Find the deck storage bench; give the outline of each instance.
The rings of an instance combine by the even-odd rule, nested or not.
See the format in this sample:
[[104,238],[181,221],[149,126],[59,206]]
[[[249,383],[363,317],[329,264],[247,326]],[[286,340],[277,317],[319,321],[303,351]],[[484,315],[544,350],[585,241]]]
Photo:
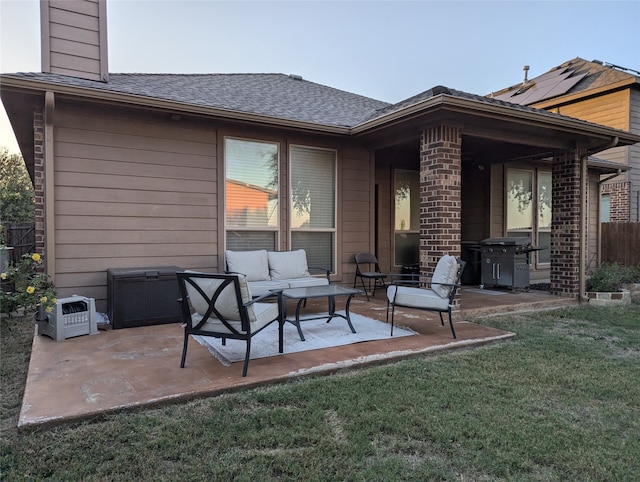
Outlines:
[[107,269],[107,290],[108,316],[113,329],[181,322],[180,306],[177,301],[180,296],[176,273],[183,270],[175,266],[155,267],[119,268]]

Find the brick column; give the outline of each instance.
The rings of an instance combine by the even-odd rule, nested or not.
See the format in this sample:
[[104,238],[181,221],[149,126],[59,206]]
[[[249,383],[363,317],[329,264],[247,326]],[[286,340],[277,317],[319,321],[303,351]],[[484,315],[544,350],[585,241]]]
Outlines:
[[551,293],[566,297],[576,297],[580,295],[580,273],[581,251],[584,247],[581,243],[580,217],[581,209],[581,182],[587,182],[581,179],[580,153],[576,152],[555,158],[553,162],[552,179],[552,191],[553,195],[552,210],[551,243],[551,266],[550,271]]
[[35,199],[35,231],[36,251],[40,254],[46,256],[45,231],[45,183],[44,160],[44,112],[34,111],[33,118],[34,142],[34,179],[33,179]]
[[420,163],[420,269],[423,274],[431,275],[440,257],[446,254],[460,257],[461,235],[461,134],[457,127],[439,125],[423,131],[421,138]]

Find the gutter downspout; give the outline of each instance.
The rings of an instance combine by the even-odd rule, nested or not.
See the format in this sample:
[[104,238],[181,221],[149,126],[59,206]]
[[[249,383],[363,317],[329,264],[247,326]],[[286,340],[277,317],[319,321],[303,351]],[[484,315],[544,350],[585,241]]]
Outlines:
[[55,283],[55,230],[54,189],[54,123],[55,97],[52,91],[45,92],[44,127],[44,201],[45,205],[44,222],[44,227],[46,263],[46,271]]

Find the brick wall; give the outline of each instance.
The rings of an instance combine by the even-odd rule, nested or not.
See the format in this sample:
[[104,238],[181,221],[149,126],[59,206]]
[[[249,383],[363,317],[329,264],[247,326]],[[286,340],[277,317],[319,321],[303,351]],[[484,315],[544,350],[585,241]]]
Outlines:
[[580,161],[570,154],[554,159],[552,175],[553,202],[552,207],[551,254],[551,268],[550,272],[551,292],[557,295],[571,297],[579,295],[580,239],[580,190],[581,182]]
[[601,193],[610,196],[610,222],[630,222],[630,182],[614,182],[603,184],[602,187]]
[[33,120],[34,138],[34,181],[35,203],[35,233],[36,251],[45,257],[46,245],[44,237],[45,229],[45,201],[44,197],[45,183],[44,156],[44,113],[35,111]]
[[426,274],[431,275],[440,257],[449,254],[459,257],[461,237],[461,134],[457,127],[441,125],[424,130],[421,137],[420,166],[420,268]]

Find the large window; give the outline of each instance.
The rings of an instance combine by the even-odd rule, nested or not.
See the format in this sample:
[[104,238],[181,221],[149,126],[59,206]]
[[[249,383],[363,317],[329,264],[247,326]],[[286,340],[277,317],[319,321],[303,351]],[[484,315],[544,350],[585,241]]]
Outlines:
[[528,170],[511,168],[507,170],[506,234],[510,237],[530,237],[533,244],[545,249],[537,252],[537,263],[550,263],[551,207],[551,173],[547,171]]
[[278,192],[278,173],[279,153],[278,144],[229,138],[225,138],[224,150],[226,181],[225,185],[226,239],[226,249],[237,250],[266,249],[275,250],[277,246],[277,236],[279,225]]
[[413,265],[419,263],[419,238],[420,216],[420,184],[419,171],[395,170],[395,206],[394,239],[394,264],[398,266]]
[[336,152],[332,150],[296,146],[292,146],[290,150],[290,213],[291,243],[293,249],[306,249],[309,266],[329,267],[335,272],[336,200]]

